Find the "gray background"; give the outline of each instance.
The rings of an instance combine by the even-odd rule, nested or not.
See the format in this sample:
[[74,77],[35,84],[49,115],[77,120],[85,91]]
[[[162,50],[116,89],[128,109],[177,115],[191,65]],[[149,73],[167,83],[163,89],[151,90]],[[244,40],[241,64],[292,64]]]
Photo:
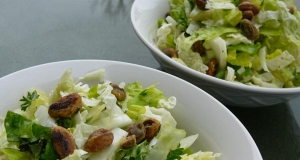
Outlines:
[[72,1],[68,0],[0,0],[0,51],[1,55],[0,62],[0,77],[18,70],[35,65],[49,62],[74,59],[104,59],[131,62],[154,68],[159,68],[158,64],[146,49],[142,42],[138,38],[133,30],[130,19],[130,11],[133,0],[81,0]]

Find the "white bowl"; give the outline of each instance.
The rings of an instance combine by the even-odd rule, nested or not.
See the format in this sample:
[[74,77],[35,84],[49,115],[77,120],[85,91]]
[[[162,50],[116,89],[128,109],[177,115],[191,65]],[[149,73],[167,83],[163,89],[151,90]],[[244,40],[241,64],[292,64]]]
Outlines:
[[147,86],[159,82],[157,88],[163,91],[166,96],[176,96],[178,104],[172,112],[178,123],[178,128],[184,128],[188,135],[199,133],[199,137],[192,149],[206,151],[218,152],[222,153],[220,160],[231,160],[235,159],[252,160],[258,160],[262,159],[259,151],[255,143],[249,133],[241,123],[228,109],[207,93],[187,82],[176,77],[157,70],[133,64],[119,62],[100,60],[79,60],[75,61],[64,61],[40,65],[25,69],[0,78],[0,95],[1,99],[0,112],[0,116],[5,116],[6,112],[20,105],[19,99],[32,87],[42,90],[49,93],[54,87],[64,71],[70,68],[72,69],[72,75],[75,79],[93,71],[100,69],[105,69],[105,78],[116,83],[125,82],[130,83],[138,80],[142,85]]
[[267,88],[251,86],[240,84],[219,79],[196,71],[177,62],[173,60],[167,56],[157,47],[153,41],[152,35],[155,30],[157,26],[157,21],[159,18],[163,18],[169,9],[168,0],[153,0],[149,1],[145,0],[135,0],[132,6],[131,13],[131,20],[135,31],[138,36],[142,41],[149,49],[151,53],[156,59],[160,64],[163,69],[167,72],[186,80],[199,87],[210,94],[217,99],[222,103],[226,105],[232,106],[243,107],[255,107],[270,106],[276,104],[285,102],[300,96],[300,88]]

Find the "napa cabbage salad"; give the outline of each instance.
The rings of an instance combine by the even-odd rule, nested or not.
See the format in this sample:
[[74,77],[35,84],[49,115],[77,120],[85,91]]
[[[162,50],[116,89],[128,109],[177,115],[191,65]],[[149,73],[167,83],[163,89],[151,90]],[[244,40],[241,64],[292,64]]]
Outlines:
[[158,28],[155,32],[154,42],[162,51],[174,60],[195,70],[228,81],[241,83],[254,86],[273,88],[285,88],[298,87],[300,84],[300,60],[300,17],[293,0],[168,0],[170,9],[166,16],[158,20]]
[[114,83],[104,78],[105,70],[101,69],[87,74],[76,81],[71,76],[72,70],[68,69],[61,77],[56,86],[49,95],[38,89],[34,88],[30,89],[27,94],[20,98],[21,104],[17,109],[8,111],[0,127],[0,159],[22,160],[31,159],[39,159],[56,160],[54,159],[75,160],[85,159],[92,160],[96,159],[107,160],[148,160],[152,159],[161,160],[214,160],[222,154],[205,151],[192,152],[190,147],[198,137],[198,134],[187,136],[185,130],[176,127],[177,122],[172,116],[169,110],[174,108],[176,104],[176,98],[172,96],[170,97],[165,97],[162,91],[156,88],[157,83],[145,88],[138,82],[114,84]]

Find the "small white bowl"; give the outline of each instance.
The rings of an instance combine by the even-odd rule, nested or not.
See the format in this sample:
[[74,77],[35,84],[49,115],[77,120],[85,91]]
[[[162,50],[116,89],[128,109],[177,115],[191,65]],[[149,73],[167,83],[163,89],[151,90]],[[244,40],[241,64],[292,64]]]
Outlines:
[[248,160],[261,160],[262,158],[257,146],[248,132],[242,124],[228,109],[214,98],[205,92],[191,84],[174,76],[168,74],[157,70],[137,65],[127,63],[101,60],[78,60],[76,61],[64,61],[40,65],[25,69],[0,78],[0,95],[1,99],[0,110],[0,116],[5,116],[7,111],[14,109],[20,106],[19,99],[32,87],[36,88],[48,93],[54,88],[62,74],[68,69],[72,68],[72,77],[76,79],[83,76],[87,73],[100,69],[105,69],[105,78],[115,83],[123,82],[128,83],[138,81],[144,86],[148,86],[158,82],[160,83],[156,86],[167,96],[176,96],[178,105],[171,111],[178,123],[178,128],[182,128],[186,130],[188,135],[199,133],[199,137],[192,149],[197,150],[218,152],[222,154],[219,160],[233,160],[237,159]]
[[285,102],[300,96],[300,88],[266,88],[246,85],[223,80],[198,72],[173,60],[164,54],[155,44],[152,37],[153,33],[157,27],[157,21],[159,18],[163,18],[169,9],[168,0],[153,0],[149,1],[145,0],[135,0],[132,6],[131,13],[131,20],[136,33],[141,40],[148,48],[152,54],[160,64],[163,69],[167,72],[183,79],[197,86],[210,94],[224,104],[229,106],[246,107],[258,107],[269,106]]

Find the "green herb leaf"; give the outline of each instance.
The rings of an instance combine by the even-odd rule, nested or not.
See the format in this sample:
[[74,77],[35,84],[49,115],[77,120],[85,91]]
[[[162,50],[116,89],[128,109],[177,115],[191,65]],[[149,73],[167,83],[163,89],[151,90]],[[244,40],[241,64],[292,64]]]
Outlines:
[[40,156],[40,160],[56,160],[60,158],[58,154],[55,150],[52,143],[51,139],[48,139],[47,144],[44,151]]
[[179,159],[177,160],[181,159],[180,155],[184,154],[184,149],[182,148],[178,148],[174,150],[172,150],[170,151],[167,157],[167,160],[172,160]]
[[70,118],[59,118],[56,120],[56,124],[63,127],[67,129],[67,128],[71,128],[73,126],[72,119]]
[[21,104],[21,110],[25,111],[31,104],[33,100],[37,99],[39,96],[40,95],[38,95],[36,90],[35,89],[32,93],[28,92],[26,98],[25,96],[21,97],[23,98],[19,100],[25,103]]

